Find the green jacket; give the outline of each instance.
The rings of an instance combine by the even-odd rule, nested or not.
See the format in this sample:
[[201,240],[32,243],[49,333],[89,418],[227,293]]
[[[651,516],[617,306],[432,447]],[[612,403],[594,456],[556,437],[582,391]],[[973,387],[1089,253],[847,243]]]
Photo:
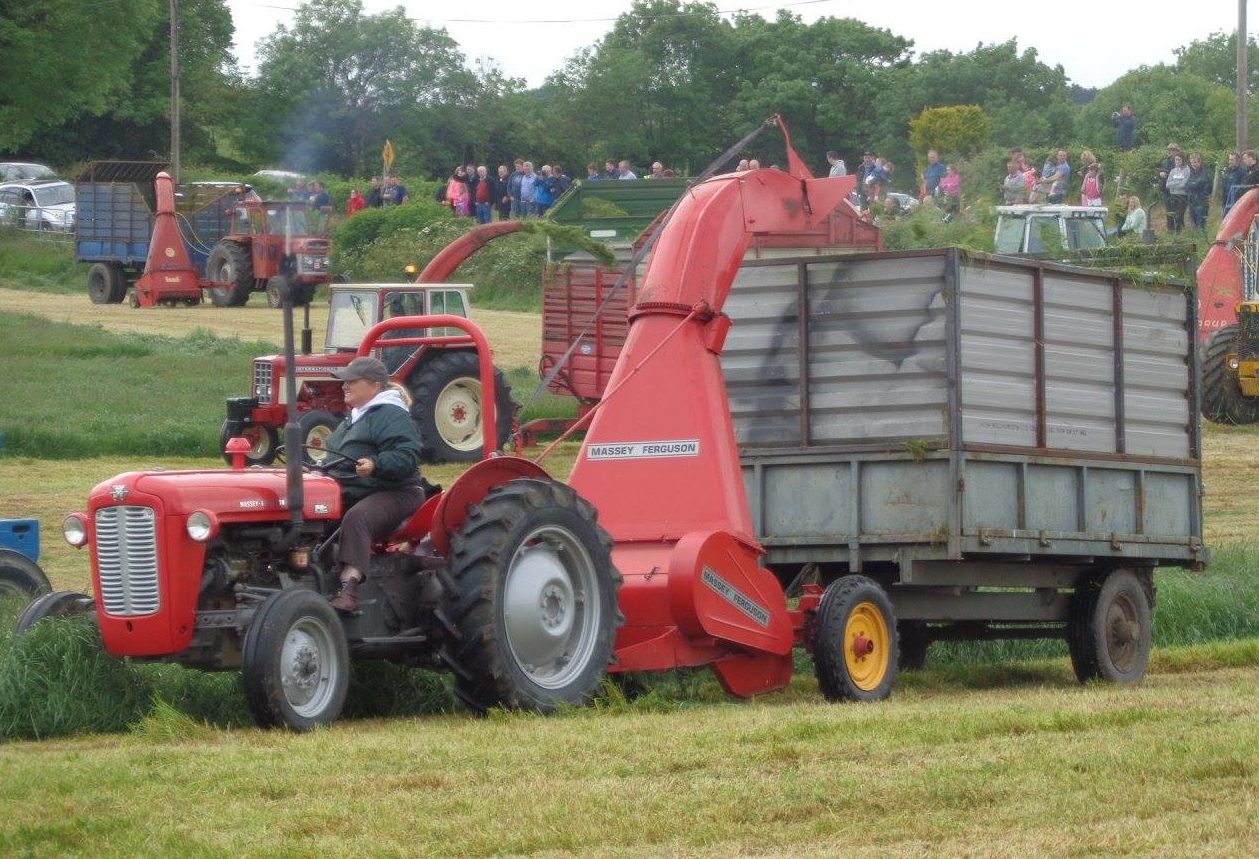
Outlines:
[[[420,485],[419,468],[422,452],[422,443],[418,429],[408,412],[394,405],[379,404],[369,409],[357,422],[352,424],[349,414],[328,439],[327,448],[347,456],[349,460],[337,460],[327,473],[341,483],[343,499],[348,506],[376,491]],[[356,461],[364,456],[375,461],[374,471],[369,477],[360,477],[355,472]]]

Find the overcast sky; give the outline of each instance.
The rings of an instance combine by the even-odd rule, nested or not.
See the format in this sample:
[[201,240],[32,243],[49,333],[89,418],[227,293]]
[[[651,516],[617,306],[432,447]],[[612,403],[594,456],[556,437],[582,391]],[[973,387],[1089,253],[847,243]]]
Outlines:
[[[853,17],[913,41],[916,51],[947,50],[966,53],[981,43],[1000,43],[1016,37],[1020,50],[1034,47],[1043,63],[1063,66],[1071,81],[1085,87],[1104,87],[1133,67],[1174,62],[1173,49],[1218,31],[1231,31],[1236,28],[1238,4],[1232,0],[1213,0],[1181,7],[1175,15],[1161,13],[1154,4],[1112,0],[1043,8],[1001,0],[807,0],[784,3],[748,0],[742,6],[717,0],[716,7],[723,12],[750,11],[771,19],[779,8],[787,8],[809,22],[821,17]],[[390,0],[362,0],[369,14],[401,5],[415,21],[446,29],[469,59],[492,58],[505,73],[536,86],[580,48],[592,45],[610,30],[616,17],[630,8],[631,0],[550,0],[543,2],[484,0],[465,4]],[[227,0],[235,22],[237,56],[244,68],[252,69],[255,44],[282,23],[289,23],[301,0]],[[1248,19],[1248,31],[1254,32],[1255,11]]]

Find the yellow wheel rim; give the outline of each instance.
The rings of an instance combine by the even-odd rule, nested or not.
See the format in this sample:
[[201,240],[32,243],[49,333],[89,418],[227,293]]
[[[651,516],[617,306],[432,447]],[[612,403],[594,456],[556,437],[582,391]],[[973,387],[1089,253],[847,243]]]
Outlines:
[[878,606],[867,600],[856,605],[848,616],[844,631],[844,653],[846,669],[854,685],[861,690],[868,692],[877,689],[887,676],[890,662],[890,636],[886,619]]

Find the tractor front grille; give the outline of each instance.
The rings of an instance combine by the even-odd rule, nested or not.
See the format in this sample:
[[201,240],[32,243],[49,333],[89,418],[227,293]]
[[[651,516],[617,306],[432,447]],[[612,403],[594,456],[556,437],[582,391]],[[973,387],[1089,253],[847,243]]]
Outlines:
[[108,614],[116,616],[138,616],[154,614],[160,608],[156,516],[153,508],[142,506],[115,506],[98,509],[95,516],[95,531],[101,605]]
[[262,404],[272,403],[273,383],[273,367],[270,361],[256,361],[254,365],[253,386],[253,396]]

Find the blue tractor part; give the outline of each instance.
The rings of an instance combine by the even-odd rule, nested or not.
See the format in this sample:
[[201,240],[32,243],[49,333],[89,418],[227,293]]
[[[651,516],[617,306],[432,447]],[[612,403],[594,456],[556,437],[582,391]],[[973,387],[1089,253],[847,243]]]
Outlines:
[[50,583],[37,562],[40,554],[40,532],[38,519],[5,519],[0,521],[0,601],[10,598],[25,601],[51,591]]

